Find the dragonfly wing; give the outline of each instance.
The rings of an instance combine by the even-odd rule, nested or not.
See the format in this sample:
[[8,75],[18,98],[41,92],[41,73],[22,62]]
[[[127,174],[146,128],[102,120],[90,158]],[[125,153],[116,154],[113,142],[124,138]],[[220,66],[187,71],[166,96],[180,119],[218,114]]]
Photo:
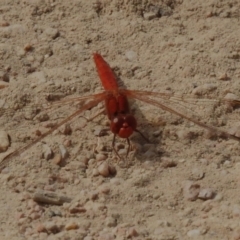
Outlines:
[[125,90],[127,91],[124,91],[127,96],[131,98],[137,99],[144,102],[160,108],[165,111],[173,114],[192,122],[199,126],[204,128],[210,131],[219,133],[222,137],[225,137],[230,138],[235,140],[240,141],[240,137],[238,137],[225,131],[218,128],[204,123],[196,119],[198,118],[193,114],[190,115],[192,116],[186,115],[188,114],[181,113],[181,111],[175,109],[169,106],[165,103],[161,101],[150,98],[150,96],[154,96],[149,92],[145,92],[147,94],[141,94],[144,92],[139,91],[131,91]]
[[1,169],[6,166],[6,165],[12,157],[17,156],[20,154],[21,154],[38,142],[45,138],[47,136],[60,127],[64,124],[67,123],[86,110],[87,110],[95,106],[99,103],[105,99],[105,92],[102,93],[86,97],[83,97],[75,98],[75,100],[80,101],[88,99],[94,99],[83,106],[75,112],[66,118],[55,125],[48,131],[44,133],[38,138],[34,140],[30,143],[4,157],[1,163],[0,164],[0,169]]

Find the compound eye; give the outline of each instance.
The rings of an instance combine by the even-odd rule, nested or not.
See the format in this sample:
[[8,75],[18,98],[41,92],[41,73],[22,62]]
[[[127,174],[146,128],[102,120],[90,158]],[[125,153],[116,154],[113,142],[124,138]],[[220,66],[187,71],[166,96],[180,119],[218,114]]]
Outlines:
[[118,134],[120,130],[124,123],[124,119],[121,117],[115,117],[111,122],[111,127],[110,125],[111,130],[114,134]]

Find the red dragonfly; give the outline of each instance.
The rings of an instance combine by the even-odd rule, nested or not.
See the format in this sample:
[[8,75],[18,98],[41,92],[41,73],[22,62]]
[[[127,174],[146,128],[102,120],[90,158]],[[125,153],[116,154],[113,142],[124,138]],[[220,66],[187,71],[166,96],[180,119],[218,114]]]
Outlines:
[[[240,141],[240,138],[223,130],[204,123],[191,116],[186,115],[172,108],[167,105],[168,100],[174,95],[170,93],[159,93],[155,92],[131,90],[119,88],[115,75],[109,65],[100,54],[94,52],[93,56],[100,79],[105,90],[101,93],[88,96],[78,97],[66,100],[64,101],[69,103],[91,100],[74,113],[58,123],[48,131],[44,133],[38,138],[34,140],[29,144],[11,153],[5,157],[0,164],[0,167],[4,167],[11,158],[22,153],[64,124],[68,122],[88,109],[92,108],[102,101],[105,101],[106,112],[110,122],[110,128],[113,134],[114,134],[112,144],[113,149],[118,156],[118,154],[115,148],[115,140],[116,136],[127,139],[128,145],[128,154],[130,145],[129,138],[134,132],[138,132],[147,140],[141,132],[137,128],[137,121],[130,110],[128,99],[129,98],[137,99],[160,108],[165,111],[169,112],[194,123],[199,126],[211,131],[217,132],[220,136]],[[240,101],[234,100],[233,104],[238,105]],[[152,97],[160,98],[162,101],[152,99]],[[220,102],[225,102],[228,100],[220,100]],[[176,101],[185,100],[180,98]]]

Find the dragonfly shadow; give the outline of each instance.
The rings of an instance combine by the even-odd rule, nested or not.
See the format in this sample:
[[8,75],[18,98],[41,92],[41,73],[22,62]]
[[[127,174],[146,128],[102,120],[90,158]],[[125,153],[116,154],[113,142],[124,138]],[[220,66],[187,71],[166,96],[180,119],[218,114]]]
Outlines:
[[[165,153],[161,146],[163,127],[165,125],[163,121],[157,122],[149,120],[146,116],[149,113],[145,111],[140,107],[141,102],[136,99],[129,99],[129,103],[130,113],[136,118],[137,124],[137,129],[134,133],[130,138],[131,143],[132,147],[136,152],[135,157],[139,160],[152,160],[161,157]],[[119,77],[116,78],[121,89],[127,89],[127,88],[123,80]],[[149,111],[149,106],[147,106],[148,111]]]

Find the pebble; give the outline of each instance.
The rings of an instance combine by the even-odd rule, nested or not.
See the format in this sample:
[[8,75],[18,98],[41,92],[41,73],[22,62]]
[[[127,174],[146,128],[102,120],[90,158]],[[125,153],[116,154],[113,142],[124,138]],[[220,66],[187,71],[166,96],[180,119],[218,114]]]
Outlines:
[[30,81],[37,81],[38,84],[43,84],[47,82],[47,80],[43,71],[38,71],[40,72],[34,72],[29,75]]
[[97,162],[102,161],[103,161],[107,159],[107,156],[101,153],[100,153],[96,155],[96,161],[99,161]]
[[7,21],[3,20],[0,21],[0,26],[3,27],[8,27],[10,25]]
[[18,57],[22,57],[25,56],[26,52],[25,51],[22,47],[17,46],[15,50],[16,50],[16,54]]
[[201,234],[201,230],[199,229],[193,229],[187,232],[187,236],[191,238],[199,237]]
[[[45,57],[46,58],[47,57],[49,57],[53,55],[53,51],[51,47],[48,45],[44,45],[46,46],[42,46],[38,48],[38,53],[41,54],[41,57],[44,59],[42,60],[43,62]],[[44,58],[43,58],[43,55],[44,57]]]
[[46,144],[44,144],[43,147],[43,156],[45,160],[48,160],[52,158],[53,157],[53,153],[51,148]]
[[61,165],[62,161],[62,159],[61,154],[57,153],[58,154],[55,154],[52,160],[53,163],[57,165]]
[[184,197],[188,200],[193,201],[197,200],[200,190],[200,185],[195,183],[191,181],[188,181],[184,183],[183,190]]
[[236,95],[232,93],[227,93],[224,97],[223,99],[230,105],[233,107],[238,106],[239,104],[239,96]]
[[214,193],[213,189],[207,188],[203,188],[205,189],[201,189],[199,193],[198,198],[204,200],[213,199],[215,195],[215,191]]
[[154,12],[146,12],[148,13],[144,13],[144,17],[143,15],[144,19],[149,20],[151,20],[157,17],[157,14]]
[[109,166],[107,162],[103,162],[98,168],[98,170],[99,174],[105,177],[108,177],[110,174],[109,170]]
[[167,158],[162,158],[162,162],[161,165],[163,168],[167,168],[176,167],[177,165],[177,163],[171,159]]
[[110,181],[111,184],[115,185],[119,185],[123,183],[125,181],[121,178],[111,178]]
[[117,172],[116,168],[114,167],[116,166],[110,165],[109,166],[109,172],[111,175],[115,175]]
[[119,155],[122,156],[126,156],[127,152],[127,149],[123,148],[125,149],[120,149],[118,152]]
[[48,36],[53,39],[55,39],[60,35],[58,29],[53,28],[49,27],[45,29],[44,33]]
[[115,227],[117,224],[117,222],[115,218],[111,217],[107,217],[105,221],[105,225],[108,227]]
[[65,147],[63,147],[65,146],[61,144],[60,146],[59,144],[59,148],[62,160],[66,160],[68,158],[69,154],[69,153]]
[[57,233],[60,231],[59,226],[54,222],[46,222],[44,225],[45,228],[48,232]]
[[86,209],[83,207],[77,207],[73,206],[69,208],[69,212],[72,214],[78,213],[82,213],[86,212]]
[[224,73],[221,75],[220,76],[218,79],[224,81],[226,81],[230,79],[228,75],[226,74],[228,73]]
[[72,129],[70,125],[71,124],[64,124],[63,129],[59,130],[65,135],[70,135],[72,133]]
[[202,170],[198,168],[194,168],[192,171],[191,175],[191,179],[194,180],[199,180],[204,178],[204,174],[205,174]]
[[137,237],[139,235],[135,228],[133,227],[131,228],[129,228],[127,232],[127,238]]
[[105,185],[100,186],[99,191],[101,193],[108,194],[110,191],[110,187],[105,184]]
[[9,82],[9,75],[6,73],[2,71],[0,71],[0,81]]
[[8,135],[6,131],[0,131],[0,152],[5,152],[8,148],[10,145],[9,139]]
[[84,240],[94,240],[94,238],[90,236],[87,236],[82,239]]
[[195,95],[202,96],[217,89],[217,85],[213,84],[204,84],[202,85],[197,87],[191,92]]
[[66,224],[65,227],[66,230],[74,230],[79,228],[78,224],[75,222],[70,222]]
[[37,232],[41,233],[39,232],[46,232],[46,229],[44,225],[40,223],[39,226],[38,224],[36,228]]
[[127,51],[125,53],[126,58],[130,61],[132,61],[136,59],[137,55],[138,54],[134,51],[131,50]]
[[95,176],[99,176],[100,173],[99,173],[98,169],[93,169],[92,171],[92,175]]
[[49,119],[49,115],[46,113],[41,113],[37,115],[37,117],[38,121],[42,122],[50,120]]

